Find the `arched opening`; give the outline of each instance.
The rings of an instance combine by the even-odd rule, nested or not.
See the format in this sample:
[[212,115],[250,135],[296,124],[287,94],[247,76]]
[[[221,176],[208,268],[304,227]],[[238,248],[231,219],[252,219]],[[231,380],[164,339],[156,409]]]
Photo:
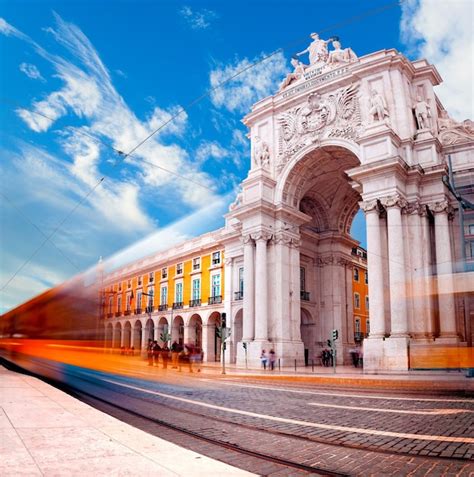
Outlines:
[[123,337],[123,346],[125,346],[125,348],[130,348],[131,346],[131,323],[128,321],[127,321],[124,326],[123,331],[124,336]]
[[137,320],[134,325],[134,329],[132,346],[134,347],[135,351],[140,351],[142,347],[142,324],[140,320]]
[[145,327],[146,327],[145,337],[146,341],[147,344],[149,340],[154,341],[155,337],[154,336],[154,324],[152,319],[150,318],[149,318],[146,323]]
[[307,366],[311,364],[312,360],[316,361],[316,353],[315,344],[316,329],[315,331],[316,324],[308,310],[301,308],[301,323],[300,327],[301,333],[301,338],[304,344],[304,353],[305,365]]
[[108,323],[106,327],[105,334],[105,347],[108,348],[112,348],[113,346],[113,325],[110,323]]
[[202,320],[199,314],[195,314],[191,316],[188,324],[189,330],[188,328],[189,343],[186,343],[197,347],[202,348]]
[[234,348],[232,356],[233,358],[233,362],[236,362],[237,356],[237,348],[241,342],[243,337],[243,310],[239,309],[235,315],[233,322],[233,340]]
[[184,346],[184,321],[182,317],[178,315],[174,319],[172,324],[171,335],[171,343],[175,342],[179,344],[180,346]]
[[168,337],[169,331],[169,325],[168,321],[166,317],[160,317],[158,324],[157,340],[159,341],[161,346],[168,344],[169,347],[169,335]]
[[220,324],[221,316],[219,312],[214,312],[209,316],[206,329],[208,334],[207,345],[207,350],[204,351],[207,357],[207,361],[212,361],[219,362],[221,358],[221,343],[220,332],[219,328]]
[[119,348],[121,347],[122,339],[122,326],[120,322],[117,322],[114,328],[113,344],[112,347],[115,348]]

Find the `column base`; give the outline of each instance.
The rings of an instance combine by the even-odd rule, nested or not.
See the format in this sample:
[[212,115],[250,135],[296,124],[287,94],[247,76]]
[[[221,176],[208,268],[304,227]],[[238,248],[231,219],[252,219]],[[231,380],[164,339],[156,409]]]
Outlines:
[[381,372],[404,372],[409,370],[409,353],[408,348],[409,338],[404,336],[399,337],[379,338],[374,338],[370,337],[364,341],[363,356],[364,373],[371,373],[375,374]]
[[458,336],[456,335],[451,335],[445,334],[447,335],[442,335],[436,338],[435,339],[435,343],[438,344],[447,344],[445,345],[459,344],[460,341]]

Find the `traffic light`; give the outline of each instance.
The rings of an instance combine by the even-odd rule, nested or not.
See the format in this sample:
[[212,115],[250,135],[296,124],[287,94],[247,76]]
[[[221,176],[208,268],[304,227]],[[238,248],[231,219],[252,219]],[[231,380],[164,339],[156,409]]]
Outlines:
[[245,342],[242,343],[244,350],[247,350],[247,343]]
[[328,339],[327,342],[328,347],[331,347],[332,345],[332,343],[330,339]]
[[332,329],[332,338],[333,340],[337,340],[338,338],[338,330],[334,329],[333,331]]
[[221,326],[222,328],[226,328],[226,314],[224,311],[221,315]]

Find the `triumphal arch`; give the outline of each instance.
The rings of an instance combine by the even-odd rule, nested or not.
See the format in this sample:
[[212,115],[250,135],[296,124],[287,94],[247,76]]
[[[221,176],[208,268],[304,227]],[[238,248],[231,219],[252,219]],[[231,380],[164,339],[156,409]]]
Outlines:
[[[309,47],[292,59],[293,71],[287,75],[274,95],[257,102],[245,119],[251,142],[251,169],[227,215],[225,228],[226,288],[225,306],[232,323],[231,352],[238,363],[257,364],[262,349],[273,348],[286,365],[303,362],[305,349],[313,356],[319,355],[333,328],[339,330],[337,362],[347,362],[350,348],[354,346],[351,250],[358,244],[350,236],[351,223],[360,207],[366,215],[370,309],[370,334],[364,342],[364,368],[369,371],[409,369],[410,348],[422,343],[462,346],[472,341],[472,321],[456,286],[455,267],[461,256],[458,228],[458,203],[442,180],[447,174],[448,153],[460,180],[473,183],[473,123],[468,120],[460,123],[451,119],[433,90],[442,81],[435,67],[424,60],[411,61],[394,49],[379,51],[359,58],[351,48],[343,48],[337,38],[325,40],[312,33]],[[473,291],[473,274],[464,274],[463,293]]]

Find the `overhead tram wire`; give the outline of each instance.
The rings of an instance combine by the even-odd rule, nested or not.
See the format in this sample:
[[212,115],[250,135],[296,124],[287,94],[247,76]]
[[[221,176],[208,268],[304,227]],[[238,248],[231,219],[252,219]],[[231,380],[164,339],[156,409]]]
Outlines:
[[[111,146],[119,155],[123,161],[150,139],[169,124],[193,106],[210,95],[214,91],[220,88],[242,74],[288,48],[300,44],[303,38],[301,38],[277,49],[268,55],[266,55],[245,67],[215,86],[207,90],[202,94],[190,102],[187,106],[182,108],[154,130],[127,153],[117,150]],[[26,265],[32,260],[41,249],[56,233],[81,204],[93,193],[106,178],[105,174],[88,192],[66,215],[52,232],[46,238],[41,244],[19,268],[14,273],[6,283],[2,287],[0,291],[3,291]],[[346,20],[318,30],[321,33],[350,24],[358,22],[367,17],[375,15],[396,7],[406,0],[401,0],[394,3],[387,4],[383,6],[368,10],[361,14],[353,16]],[[119,163],[117,162],[114,167]]]

